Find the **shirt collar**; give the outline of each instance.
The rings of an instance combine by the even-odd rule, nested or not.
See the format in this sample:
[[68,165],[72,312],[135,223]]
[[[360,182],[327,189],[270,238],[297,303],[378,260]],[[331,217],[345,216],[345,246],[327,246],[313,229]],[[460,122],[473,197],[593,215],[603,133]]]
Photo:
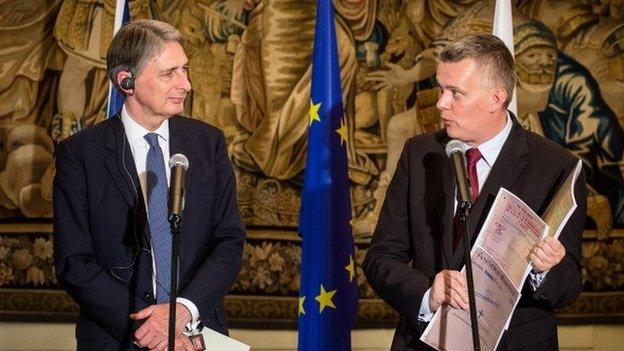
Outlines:
[[124,127],[126,135],[130,144],[133,145],[140,140],[141,141],[146,142],[144,136],[149,133],[156,133],[163,141],[167,142],[169,138],[169,119],[164,120],[158,128],[153,132],[148,130],[136,122],[129,114],[124,104],[121,110],[121,117]]
[[[513,124],[512,119],[507,111],[507,120],[506,124],[502,130],[497,134],[493,137],[485,142],[477,146],[485,161],[490,167],[494,164],[501,150],[511,131]],[[466,150],[473,147],[465,143]]]

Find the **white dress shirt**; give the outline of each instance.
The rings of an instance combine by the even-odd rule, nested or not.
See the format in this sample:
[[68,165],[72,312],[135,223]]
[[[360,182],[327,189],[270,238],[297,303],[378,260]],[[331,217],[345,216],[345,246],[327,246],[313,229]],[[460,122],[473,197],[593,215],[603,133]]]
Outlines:
[[[146,164],[147,156],[150,146],[144,136],[149,133],[154,133],[158,134],[158,142],[163,154],[163,160],[165,164],[166,174],[168,185],[170,181],[170,170],[168,163],[170,155],[169,144],[169,119],[165,120],[154,132],[148,130],[136,122],[128,113],[124,104],[121,111],[121,118],[133,158],[139,180],[141,190],[145,204],[147,204],[147,179]],[[199,313],[195,304],[189,300],[184,298],[178,297],[175,301],[184,305],[189,311],[192,317],[192,321],[187,327],[191,329],[196,328],[199,323]],[[155,294],[156,289],[156,274],[152,276],[153,290]],[[153,254],[152,256],[152,266],[153,272],[156,272],[156,266]],[[138,192],[138,189],[133,189]],[[148,211],[146,205],[146,212]]]

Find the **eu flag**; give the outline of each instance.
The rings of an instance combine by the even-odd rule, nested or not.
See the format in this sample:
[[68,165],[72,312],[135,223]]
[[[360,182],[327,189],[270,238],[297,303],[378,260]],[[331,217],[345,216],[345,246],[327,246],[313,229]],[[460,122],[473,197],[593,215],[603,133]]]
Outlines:
[[[107,118],[111,118],[120,111],[125,99],[123,94],[117,90],[111,82],[109,85],[108,106],[107,109]],[[116,34],[123,24],[130,21],[130,16],[128,4],[128,0],[116,0],[115,16],[113,34]]]
[[302,238],[301,284],[299,300],[299,334],[298,345],[300,351],[328,351],[351,350],[351,329],[354,323],[357,309],[357,280],[355,276],[355,260],[353,236],[350,224],[351,214],[347,154],[348,133],[346,120],[343,111],[339,63],[332,0],[318,0],[317,5],[316,24],[313,59],[306,168],[302,196],[302,207],[300,221],[300,231]]

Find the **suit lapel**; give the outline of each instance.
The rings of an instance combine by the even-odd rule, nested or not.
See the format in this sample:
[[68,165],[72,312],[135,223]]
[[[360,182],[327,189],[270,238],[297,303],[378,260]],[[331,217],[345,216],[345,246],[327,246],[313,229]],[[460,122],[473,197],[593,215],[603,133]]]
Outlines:
[[445,225],[443,226],[444,230],[443,234],[444,254],[447,266],[450,264],[453,254],[454,229],[453,225],[455,193],[455,180],[450,159],[446,157],[442,172],[444,199],[444,205],[442,216],[442,221]]
[[[529,153],[525,130],[520,126],[512,115],[513,127],[496,160],[471,211],[471,215],[468,224],[468,232],[472,243],[477,233],[476,232],[481,226],[489,212],[490,207],[500,188],[503,187],[510,190],[518,177],[527,165],[528,160],[525,156]],[[459,245],[453,256],[451,266],[458,269],[461,265],[463,260],[463,251]]]
[[[170,155],[181,154],[185,155],[189,161],[189,166],[186,172],[185,197],[186,198],[186,191],[197,181],[199,176],[201,176],[198,172],[199,164],[196,163],[198,159],[196,156],[195,150],[191,141],[193,136],[190,136],[187,129],[183,126],[181,117],[175,116],[169,119],[169,137]],[[188,244],[192,245],[191,240],[183,240],[179,237],[179,257],[183,258]],[[185,232],[184,228],[188,226],[189,220],[188,216],[184,216],[184,210],[182,213],[182,231],[181,235],[184,236]],[[180,259],[180,267],[183,267],[183,259]]]
[[131,207],[135,206],[140,190],[140,186],[133,157],[125,135],[122,122],[120,116],[116,115],[107,121],[111,127],[106,138],[105,146],[110,152],[105,161],[107,169],[126,201]]
[[143,245],[150,241],[146,232],[147,226],[147,218],[145,206],[133,156],[125,134],[123,124],[118,114],[106,121],[111,127],[106,138],[105,147],[111,152],[106,157],[105,162],[107,170],[128,204],[135,212],[134,218],[143,229]]
[[177,154],[183,154],[189,161],[189,167],[186,173],[186,183],[185,188],[188,188],[197,181],[197,165],[192,161],[196,161],[195,150],[191,141],[192,139],[188,132],[181,123],[181,117],[175,116],[169,119],[169,127],[170,131],[169,135],[170,156]]
[[453,224],[454,208],[455,186],[455,180],[452,168],[452,163],[450,158],[446,157],[444,149],[450,139],[444,130],[437,132],[435,137],[441,148],[442,158],[443,162],[439,164],[440,170],[438,174],[441,178],[442,182],[443,200],[444,206],[438,206],[438,217],[440,221],[442,230],[442,239],[444,259],[447,266],[450,264],[453,253],[453,243],[454,237]]

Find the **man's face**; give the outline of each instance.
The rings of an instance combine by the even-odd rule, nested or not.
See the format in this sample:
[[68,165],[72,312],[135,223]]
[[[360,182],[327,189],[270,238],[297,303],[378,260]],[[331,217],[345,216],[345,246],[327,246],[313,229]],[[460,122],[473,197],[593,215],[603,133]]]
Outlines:
[[181,45],[175,41],[165,42],[162,52],[149,59],[142,71],[136,76],[134,93],[129,97],[134,100],[134,105],[138,110],[138,117],[149,123],[159,123],[174,115],[179,114],[183,111],[186,94],[192,89],[188,77],[187,66],[188,60]]
[[492,95],[486,73],[487,67],[477,68],[473,59],[466,59],[455,63],[448,63],[442,62],[438,65],[436,78],[440,88],[440,96],[436,106],[441,112],[441,118],[448,134],[451,138],[461,140],[472,145],[478,145],[488,140],[495,135],[501,124],[494,120],[489,110]]

